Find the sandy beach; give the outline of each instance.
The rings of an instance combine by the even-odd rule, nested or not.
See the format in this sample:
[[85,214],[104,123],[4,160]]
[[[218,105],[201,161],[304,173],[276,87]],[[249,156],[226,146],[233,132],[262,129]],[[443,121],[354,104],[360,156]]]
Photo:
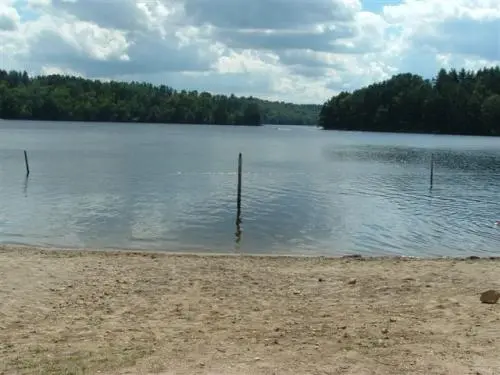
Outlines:
[[487,375],[500,374],[500,305],[480,304],[479,294],[488,289],[500,289],[499,259],[445,260],[313,258],[193,255],[127,252],[63,251],[0,246],[0,374],[293,374],[480,374]]

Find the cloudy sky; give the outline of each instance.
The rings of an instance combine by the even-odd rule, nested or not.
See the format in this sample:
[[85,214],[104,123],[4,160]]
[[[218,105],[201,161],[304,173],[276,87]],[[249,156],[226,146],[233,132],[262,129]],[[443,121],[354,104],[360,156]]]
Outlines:
[[0,0],[0,68],[27,70],[30,74],[49,73],[65,73],[106,79],[141,80],[170,85],[176,88],[254,96],[303,103],[320,103],[340,90],[351,90],[375,81],[385,79],[396,73],[409,71],[430,77],[441,67],[476,68],[500,63],[500,0]]

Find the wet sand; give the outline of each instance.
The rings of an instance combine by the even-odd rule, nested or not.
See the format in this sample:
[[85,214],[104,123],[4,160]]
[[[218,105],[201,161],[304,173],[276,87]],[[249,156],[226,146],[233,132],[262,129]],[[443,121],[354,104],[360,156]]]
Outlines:
[[488,289],[500,289],[499,260],[481,259],[471,260],[358,259],[196,255],[126,252],[62,251],[0,246],[0,374],[305,374],[480,374],[487,375],[500,374],[500,304],[488,305],[479,303],[479,294]]

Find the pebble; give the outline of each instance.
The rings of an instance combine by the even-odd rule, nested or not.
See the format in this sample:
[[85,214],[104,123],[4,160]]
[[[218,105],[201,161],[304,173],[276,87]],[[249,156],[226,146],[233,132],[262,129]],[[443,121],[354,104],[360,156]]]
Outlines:
[[480,301],[483,303],[492,304],[496,304],[500,298],[500,292],[499,292],[495,290],[488,290],[480,294]]
[[357,283],[357,279],[350,279],[348,282],[349,285],[355,285]]
[[343,258],[350,259],[358,259],[362,258],[362,255],[358,254],[353,254],[349,255],[344,255]]

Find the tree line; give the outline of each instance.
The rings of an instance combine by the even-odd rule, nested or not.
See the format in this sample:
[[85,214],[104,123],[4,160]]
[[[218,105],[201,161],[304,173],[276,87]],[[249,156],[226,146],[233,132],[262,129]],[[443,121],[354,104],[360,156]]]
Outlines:
[[233,95],[214,95],[206,92],[175,90],[169,86],[138,82],[107,82],[63,75],[46,75],[30,77],[26,72],[0,70],[0,118],[24,120],[126,122],[159,123],[239,125],[283,124],[296,125],[316,125],[321,105],[300,105],[288,103],[267,101],[251,97],[237,97]]
[[348,130],[361,131],[426,133],[472,135],[485,135],[500,136],[500,67],[482,69],[475,72],[471,71],[453,69],[449,70],[441,69],[434,79],[428,80],[410,73],[396,75],[389,79],[352,92],[342,92],[325,102],[321,109],[318,123],[320,127],[330,130]]

